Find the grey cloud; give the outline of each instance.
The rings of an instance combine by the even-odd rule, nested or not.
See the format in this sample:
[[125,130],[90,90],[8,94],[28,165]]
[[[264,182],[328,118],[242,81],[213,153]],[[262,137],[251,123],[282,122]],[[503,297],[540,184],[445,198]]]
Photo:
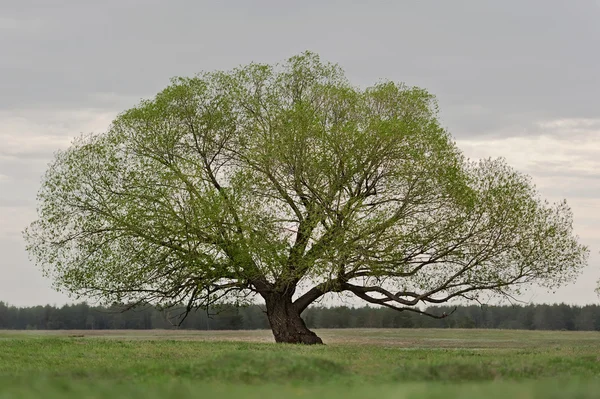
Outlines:
[[24,161],[34,162],[40,160],[45,161],[49,160],[55,151],[66,147],[74,137],[83,133],[100,132],[104,131],[115,116],[116,111],[97,109],[40,109],[33,108],[26,110],[22,109],[0,112],[0,167],[3,161],[10,160],[15,162]]
[[[0,268],[4,273],[0,283],[0,294],[17,303],[42,303],[59,299],[46,287],[50,284],[28,263],[18,233],[34,215],[33,204],[41,177],[54,151],[67,146],[70,139],[78,134],[104,131],[114,115],[165,88],[171,76],[189,76],[204,70],[229,69],[252,61],[275,63],[308,49],[344,67],[351,81],[363,87],[384,78],[424,87],[439,97],[442,123],[460,140],[482,143],[470,147],[475,156],[507,137],[550,137],[561,140],[567,150],[561,160],[531,160],[511,142],[501,147],[502,152],[517,151],[523,166],[542,184],[545,195],[594,201],[600,197],[597,187],[598,173],[588,150],[566,148],[576,142],[592,143],[600,132],[600,110],[596,96],[600,89],[600,52],[596,51],[600,38],[600,7],[597,1],[531,0],[482,1],[478,0],[387,2],[332,0],[306,0],[298,3],[269,0],[216,2],[196,0],[52,0],[0,0],[0,220],[0,227],[10,225],[0,237]],[[588,238],[598,234],[598,225],[591,216],[586,232]],[[598,267],[587,270],[585,282],[597,280]],[[565,292],[561,300],[568,300],[577,289]],[[572,300],[589,302],[590,296],[582,295]],[[596,205],[585,210],[598,214]]]
[[540,134],[551,136],[560,139],[566,140],[570,142],[584,142],[592,137],[598,137],[600,140],[600,118],[595,119],[583,118],[575,119],[554,120],[537,123],[531,130],[536,131]]
[[8,184],[17,186],[21,183],[28,181],[38,181],[41,176],[41,172],[43,172],[52,158],[52,152],[44,154],[39,154],[39,157],[28,156],[10,157],[4,157],[0,155],[0,172],[6,177],[6,181],[0,182],[3,186],[10,185]]
[[547,185],[542,189],[546,197],[561,198],[565,198],[569,201],[574,198],[577,199],[595,199],[600,197],[600,188],[589,186],[586,181],[580,181],[569,184],[564,184],[563,182]]
[[3,276],[0,280],[0,299],[18,306],[31,306],[49,303],[63,304],[69,301],[68,296],[56,292],[51,289],[51,281],[41,275],[39,270],[32,265],[28,260],[23,244],[18,238],[2,238],[0,241],[0,272]]
[[[0,42],[4,52],[0,67],[0,84],[5,94],[0,100],[0,107],[11,108],[40,103],[68,106],[79,104],[100,104],[97,93],[109,93],[134,98],[150,96],[165,86],[172,75],[190,75],[201,70],[226,69],[252,61],[275,62],[306,49],[317,51],[325,58],[340,63],[356,83],[364,85],[385,77],[425,87],[439,96],[445,123],[460,137],[485,134],[513,119],[517,125],[525,121],[550,117],[600,117],[595,100],[600,84],[597,67],[600,63],[600,54],[594,50],[600,40],[599,7],[592,1],[567,2],[556,0],[482,2],[477,0],[445,2],[373,2],[308,1],[297,3],[270,1],[242,2],[108,0],[103,2],[64,0],[58,2],[26,1],[1,3],[4,17],[38,22],[25,24],[21,34],[3,35]],[[484,113],[469,113],[468,108],[480,106]],[[31,35],[32,26],[36,26],[40,34]]]
[[[596,179],[600,183],[600,171],[596,171],[581,169],[577,169],[570,167],[572,165],[567,165],[563,162],[553,161],[545,161],[543,162],[537,162],[528,168],[528,173],[541,177],[567,178],[572,182],[577,179],[577,184],[587,185],[586,184],[594,184]],[[590,189],[596,192],[595,196],[600,197],[600,184],[597,187],[591,186]]]
[[[44,160],[27,158],[20,158],[8,159],[0,157],[0,172],[5,178],[0,180],[0,225],[3,225],[1,215],[4,207],[18,208],[29,211],[35,209],[35,199],[48,161],[49,161],[47,153]],[[17,226],[13,227],[20,231],[25,222]]]
[[3,207],[14,209],[15,208],[30,208],[35,207],[35,202],[30,199],[24,199],[12,197],[5,197],[1,191],[0,194],[0,212]]

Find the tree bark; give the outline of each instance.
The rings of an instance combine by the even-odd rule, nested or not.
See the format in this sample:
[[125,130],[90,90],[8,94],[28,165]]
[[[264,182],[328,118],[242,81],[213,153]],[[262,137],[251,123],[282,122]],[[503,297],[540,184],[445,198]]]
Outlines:
[[307,328],[305,322],[300,316],[301,310],[299,310],[288,295],[282,294],[275,294],[271,293],[265,297],[268,318],[276,343],[308,344],[306,345],[323,344],[322,340],[313,332]]

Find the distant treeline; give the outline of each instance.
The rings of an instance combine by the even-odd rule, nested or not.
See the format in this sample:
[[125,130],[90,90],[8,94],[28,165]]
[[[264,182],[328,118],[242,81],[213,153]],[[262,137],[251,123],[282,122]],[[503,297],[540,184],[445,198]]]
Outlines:
[[[399,312],[391,309],[368,307],[353,308],[344,306],[332,307],[310,307],[302,314],[309,328],[474,328],[552,330],[600,330],[600,305],[590,305],[582,307],[563,304],[549,305],[503,306],[459,306],[453,314],[443,319],[436,319],[410,312]],[[19,308],[0,302],[0,329],[78,329],[166,329],[173,328],[209,330],[266,329],[270,327],[262,306],[256,305],[246,307],[224,306],[206,312],[201,310],[190,313],[180,326],[178,316],[181,312],[177,309],[161,310],[151,306],[129,310],[117,306],[107,307],[96,307],[83,303],[59,307],[41,306]],[[455,307],[430,307],[427,311],[436,314],[450,313]]]

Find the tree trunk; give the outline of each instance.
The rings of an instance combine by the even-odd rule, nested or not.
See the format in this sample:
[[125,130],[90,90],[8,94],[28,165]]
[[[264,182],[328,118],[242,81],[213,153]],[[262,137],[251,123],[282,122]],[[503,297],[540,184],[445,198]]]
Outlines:
[[276,343],[284,343],[305,344],[309,345],[316,344],[323,344],[322,340],[313,332],[307,328],[305,323],[301,317],[300,312],[287,295],[275,294],[271,294],[265,297],[268,318]]

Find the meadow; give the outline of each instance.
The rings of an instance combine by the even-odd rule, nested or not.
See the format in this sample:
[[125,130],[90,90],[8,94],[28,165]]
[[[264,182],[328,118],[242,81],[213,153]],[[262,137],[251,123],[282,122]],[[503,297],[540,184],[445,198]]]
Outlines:
[[327,345],[321,346],[274,345],[270,331],[189,331],[185,330],[101,331],[0,331],[0,398],[204,398],[378,398],[513,398],[600,398],[600,332],[430,329],[338,329],[317,331]]

